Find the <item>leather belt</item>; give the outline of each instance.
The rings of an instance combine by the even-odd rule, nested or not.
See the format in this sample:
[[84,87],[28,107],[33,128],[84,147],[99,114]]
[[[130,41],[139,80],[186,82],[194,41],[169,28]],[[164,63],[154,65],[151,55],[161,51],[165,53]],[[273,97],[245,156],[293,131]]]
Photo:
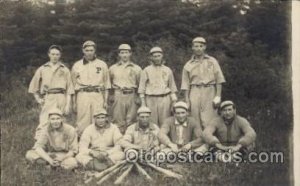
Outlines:
[[98,87],[86,87],[79,89],[78,92],[98,92],[98,93],[105,90],[104,88]]
[[134,89],[115,89],[115,91],[121,92],[123,94],[132,94],[136,92],[136,90]]
[[200,88],[203,87],[208,87],[215,86],[215,84],[194,84],[190,86],[193,87]]
[[66,90],[64,89],[57,88],[59,89],[50,89],[45,92],[45,94],[65,94],[66,92]]
[[170,93],[156,95],[148,95],[146,96],[157,97],[163,97],[167,96],[171,94],[171,92],[168,92]]

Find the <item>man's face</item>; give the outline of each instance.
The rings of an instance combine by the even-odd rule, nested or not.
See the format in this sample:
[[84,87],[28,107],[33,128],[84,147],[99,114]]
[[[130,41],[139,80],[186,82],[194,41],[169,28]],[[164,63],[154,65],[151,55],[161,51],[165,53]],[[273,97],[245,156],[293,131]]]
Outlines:
[[83,51],[84,55],[87,60],[92,60],[95,56],[95,54],[96,50],[94,46],[88,46],[84,48]]
[[131,56],[131,51],[127,50],[120,50],[119,52],[119,56],[121,60],[122,61],[126,62],[129,61],[129,60]]
[[61,55],[61,52],[58,50],[54,48],[52,49],[50,49],[48,53],[49,58],[51,62],[57,63],[60,59]]
[[102,114],[100,115],[99,115],[95,117],[95,122],[96,126],[101,128],[105,126],[108,122],[107,116]]
[[222,119],[228,120],[233,119],[236,114],[236,109],[232,106],[234,105],[229,105],[231,106],[227,106],[221,110],[221,116],[224,118]]
[[187,110],[186,110],[182,108],[176,108],[175,111],[175,117],[179,123],[183,123],[187,120],[188,114]]
[[59,115],[55,114],[51,114],[49,117],[49,121],[51,126],[53,129],[57,129],[61,127],[62,121],[62,117]]
[[150,113],[140,113],[138,117],[138,119],[140,127],[141,127],[145,128],[149,126],[150,120]]
[[156,65],[160,65],[162,63],[163,55],[163,54],[159,52],[155,52],[154,54],[153,52],[151,59],[152,57],[152,62]]
[[203,55],[205,51],[206,47],[206,45],[204,43],[196,42],[194,44],[193,42],[192,48],[194,55]]

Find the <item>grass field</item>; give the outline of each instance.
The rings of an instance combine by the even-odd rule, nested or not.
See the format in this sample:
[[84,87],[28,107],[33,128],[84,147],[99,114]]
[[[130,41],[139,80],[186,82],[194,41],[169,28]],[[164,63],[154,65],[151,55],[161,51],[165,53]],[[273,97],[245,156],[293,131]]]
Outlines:
[[[289,149],[291,148],[289,141],[291,138],[291,123],[281,123],[285,120],[279,119],[280,116],[266,112],[259,104],[252,104],[257,106],[251,110],[260,110],[256,114],[250,113],[247,115],[257,132],[257,151],[280,151],[284,152],[284,164],[266,163],[257,163],[253,164],[243,163],[236,167],[235,164],[214,163],[200,164],[185,164],[181,173],[184,175],[184,179],[179,181],[168,178],[163,178],[161,174],[151,171],[149,173],[154,179],[155,183],[149,183],[137,173],[133,172],[129,175],[130,179],[127,178],[124,185],[258,185],[291,185],[291,165],[292,160]],[[13,91],[9,88],[2,91],[1,116],[1,185],[5,186],[24,185],[32,186],[37,185],[56,185],[54,186],[67,185],[71,186],[78,185],[84,185],[83,180],[84,174],[79,172],[51,171],[42,167],[33,166],[29,166],[26,162],[24,157],[27,150],[31,148],[34,142],[33,137],[34,130],[37,125],[38,117],[38,108],[33,102],[33,97],[27,94],[25,84],[17,81],[15,84],[19,87],[18,91]],[[113,184],[114,179],[111,179],[104,184],[109,185]],[[94,181],[87,185],[95,185]]]

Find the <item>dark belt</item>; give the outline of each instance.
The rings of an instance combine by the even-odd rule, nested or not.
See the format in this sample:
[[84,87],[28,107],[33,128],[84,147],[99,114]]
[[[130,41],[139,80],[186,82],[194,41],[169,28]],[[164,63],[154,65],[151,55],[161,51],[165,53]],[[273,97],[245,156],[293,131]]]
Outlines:
[[48,90],[44,93],[47,94],[64,94],[67,92],[63,89],[51,89],[49,90]]
[[170,93],[156,95],[148,95],[146,96],[157,97],[163,97],[167,96],[171,94],[171,92],[168,92]]
[[136,93],[136,90],[134,89],[115,89],[115,91],[121,92],[123,94],[131,94]]
[[98,92],[98,93],[105,90],[104,88],[96,87],[86,87],[79,89],[78,92]]
[[215,86],[215,84],[194,84],[190,86],[193,87],[200,88],[203,87],[208,87]]

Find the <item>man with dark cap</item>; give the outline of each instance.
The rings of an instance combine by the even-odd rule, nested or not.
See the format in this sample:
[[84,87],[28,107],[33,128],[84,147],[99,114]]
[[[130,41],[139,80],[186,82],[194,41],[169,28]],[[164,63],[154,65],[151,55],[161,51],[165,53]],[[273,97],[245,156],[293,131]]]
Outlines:
[[254,130],[248,121],[244,118],[236,114],[236,109],[235,104],[231,101],[223,101],[220,106],[220,115],[211,121],[204,131],[203,134],[205,141],[209,144],[213,151],[226,152],[224,151],[236,152],[240,152],[244,154],[253,149],[255,145],[256,134]]
[[73,65],[72,72],[72,77],[74,84],[76,93],[74,97],[74,109],[77,113],[77,119],[76,121],[78,134],[81,135],[85,128],[91,124],[95,111],[102,109],[107,107],[108,89],[112,88],[111,87],[108,68],[106,63],[96,57],[96,46],[95,42],[91,41],[87,41],[83,43],[82,50],[84,55],[83,59],[79,60]]

